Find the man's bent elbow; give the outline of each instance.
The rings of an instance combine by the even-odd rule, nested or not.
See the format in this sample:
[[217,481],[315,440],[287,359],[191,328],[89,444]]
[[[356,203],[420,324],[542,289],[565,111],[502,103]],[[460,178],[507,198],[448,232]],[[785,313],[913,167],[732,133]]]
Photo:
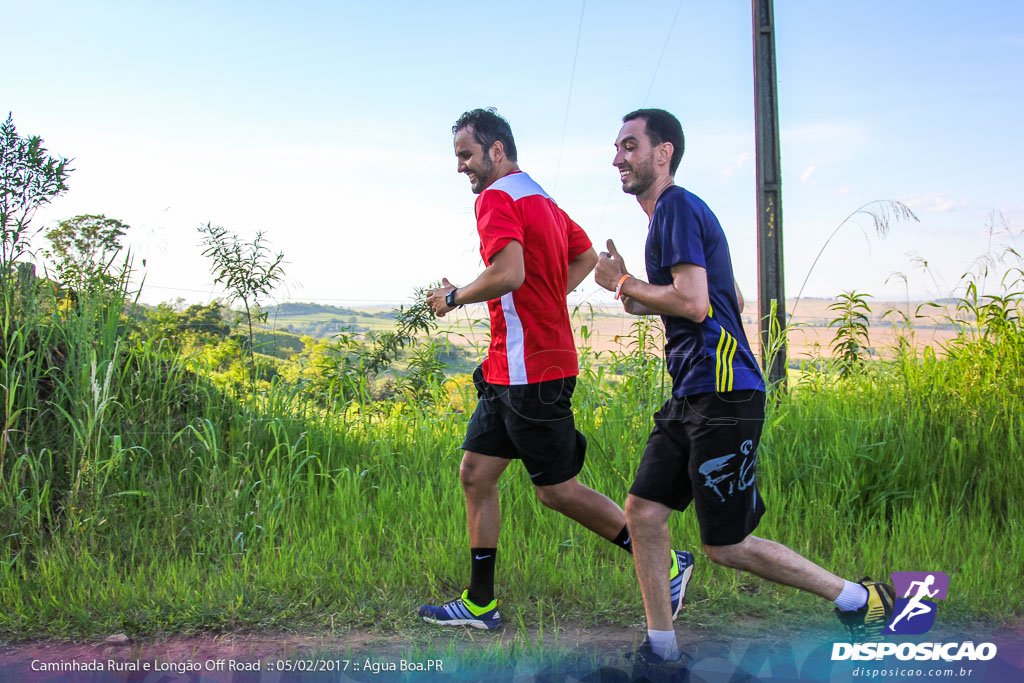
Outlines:
[[595,250],[591,248],[576,258],[575,261],[585,264],[587,273],[591,272],[598,263],[599,258]]
[[691,321],[697,324],[704,322],[708,315],[710,309],[708,300],[704,300],[702,301],[695,301],[690,303],[684,316]]
[[517,290],[521,287],[525,280],[525,271],[518,271],[516,272],[508,273],[505,275],[504,282],[505,286],[511,291]]

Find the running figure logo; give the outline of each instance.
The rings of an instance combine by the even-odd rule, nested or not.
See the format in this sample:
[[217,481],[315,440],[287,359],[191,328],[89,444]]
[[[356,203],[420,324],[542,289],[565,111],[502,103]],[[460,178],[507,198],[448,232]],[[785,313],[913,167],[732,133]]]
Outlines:
[[894,607],[893,617],[883,633],[911,635],[925,634],[934,624],[938,605],[932,600],[943,600],[947,597],[949,578],[944,572],[893,572],[891,576],[897,597]]

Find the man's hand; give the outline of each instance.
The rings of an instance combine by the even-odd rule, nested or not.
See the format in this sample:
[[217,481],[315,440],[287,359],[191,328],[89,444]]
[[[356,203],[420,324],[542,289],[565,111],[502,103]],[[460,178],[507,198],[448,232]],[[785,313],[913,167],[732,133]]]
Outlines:
[[622,276],[627,273],[623,259],[616,249],[613,242],[610,238],[607,242],[608,252],[601,252],[595,270],[595,281],[604,288],[610,291],[615,291],[617,285]]
[[650,315],[653,313],[637,300],[631,297],[623,295],[621,298],[624,311],[632,315]]
[[446,302],[446,297],[448,293],[457,288],[444,277],[442,280],[442,287],[427,292],[426,301],[437,317],[442,317],[447,313],[458,307],[449,307]]

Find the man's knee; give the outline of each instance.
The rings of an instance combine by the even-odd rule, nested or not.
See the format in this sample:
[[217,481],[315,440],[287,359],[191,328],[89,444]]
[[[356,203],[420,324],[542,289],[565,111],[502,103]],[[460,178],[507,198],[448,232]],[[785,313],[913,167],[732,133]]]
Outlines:
[[667,523],[671,509],[660,503],[629,495],[625,505],[625,513],[628,527],[632,530],[643,528],[656,527]]
[[726,567],[735,568],[745,568],[750,549],[748,541],[749,537],[740,543],[729,545],[716,546],[704,544],[704,548],[707,555],[710,560],[715,563]]
[[495,486],[498,479],[490,468],[485,467],[481,461],[477,458],[472,457],[467,453],[460,465],[460,481],[465,492],[473,492],[486,490]]
[[565,509],[572,498],[572,482],[565,482],[560,484],[549,486],[535,486],[535,493],[539,501],[547,507],[553,510],[561,512]]

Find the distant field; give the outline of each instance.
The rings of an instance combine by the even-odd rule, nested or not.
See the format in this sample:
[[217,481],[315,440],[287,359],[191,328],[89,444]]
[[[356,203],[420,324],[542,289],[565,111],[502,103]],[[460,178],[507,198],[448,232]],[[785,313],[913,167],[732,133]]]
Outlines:
[[362,333],[389,329],[393,326],[392,307],[383,306],[354,309],[310,303],[287,303],[271,307],[264,311],[267,317],[265,327],[275,331],[317,338],[328,337],[346,332]]
[[[393,329],[394,321],[388,316],[393,307],[383,306],[343,309],[302,303],[300,312],[270,311],[267,322],[268,328],[301,336],[328,337],[344,332],[364,333]],[[914,322],[914,345],[919,349],[930,347],[940,351],[942,345],[955,337],[955,332],[946,322],[945,316],[954,312],[949,304],[921,308],[922,318],[914,317],[922,302],[894,302],[870,301],[870,343],[878,357],[886,357],[895,343],[901,317],[897,315],[882,316],[891,309],[902,311]],[[832,357],[831,344],[835,330],[827,325],[837,314],[827,309],[835,300],[805,299],[794,309],[794,301],[787,302],[787,312],[794,324],[789,333],[789,360],[794,361],[815,357]],[[618,307],[588,307],[575,310],[573,321],[578,346],[588,345],[593,351],[620,351],[625,349],[635,317],[626,314]],[[460,346],[486,348],[489,334],[486,308],[482,304],[467,306],[439,320],[436,335]],[[756,353],[761,351],[756,318],[757,302],[747,302],[743,319],[746,335]]]
[[[837,313],[827,310],[832,300],[802,300],[796,310],[795,326],[789,333],[789,359],[808,358],[812,356],[831,357],[830,345],[836,329],[827,326]],[[585,343],[596,351],[623,350],[635,319],[618,308],[589,308],[579,313],[573,322],[578,344],[584,344],[580,327],[586,325],[589,336]],[[485,345],[487,336],[486,313],[482,306],[470,306],[458,311],[450,321],[442,321],[438,331],[449,333],[452,342],[469,345],[478,344]],[[883,320],[883,315],[889,308],[908,312],[908,303],[871,302],[870,329],[870,341],[877,354],[885,358],[888,348],[895,344],[897,328],[892,323],[902,319],[890,315]],[[944,324],[943,314],[952,312],[946,308],[928,308],[930,317],[914,320],[915,340],[918,349],[926,347],[938,348],[955,336],[954,331]],[[757,302],[748,302],[742,317],[747,337],[755,351],[761,351],[756,314]],[[910,302],[908,315],[912,320],[920,302]],[[792,311],[794,302],[789,301],[786,311]]]

